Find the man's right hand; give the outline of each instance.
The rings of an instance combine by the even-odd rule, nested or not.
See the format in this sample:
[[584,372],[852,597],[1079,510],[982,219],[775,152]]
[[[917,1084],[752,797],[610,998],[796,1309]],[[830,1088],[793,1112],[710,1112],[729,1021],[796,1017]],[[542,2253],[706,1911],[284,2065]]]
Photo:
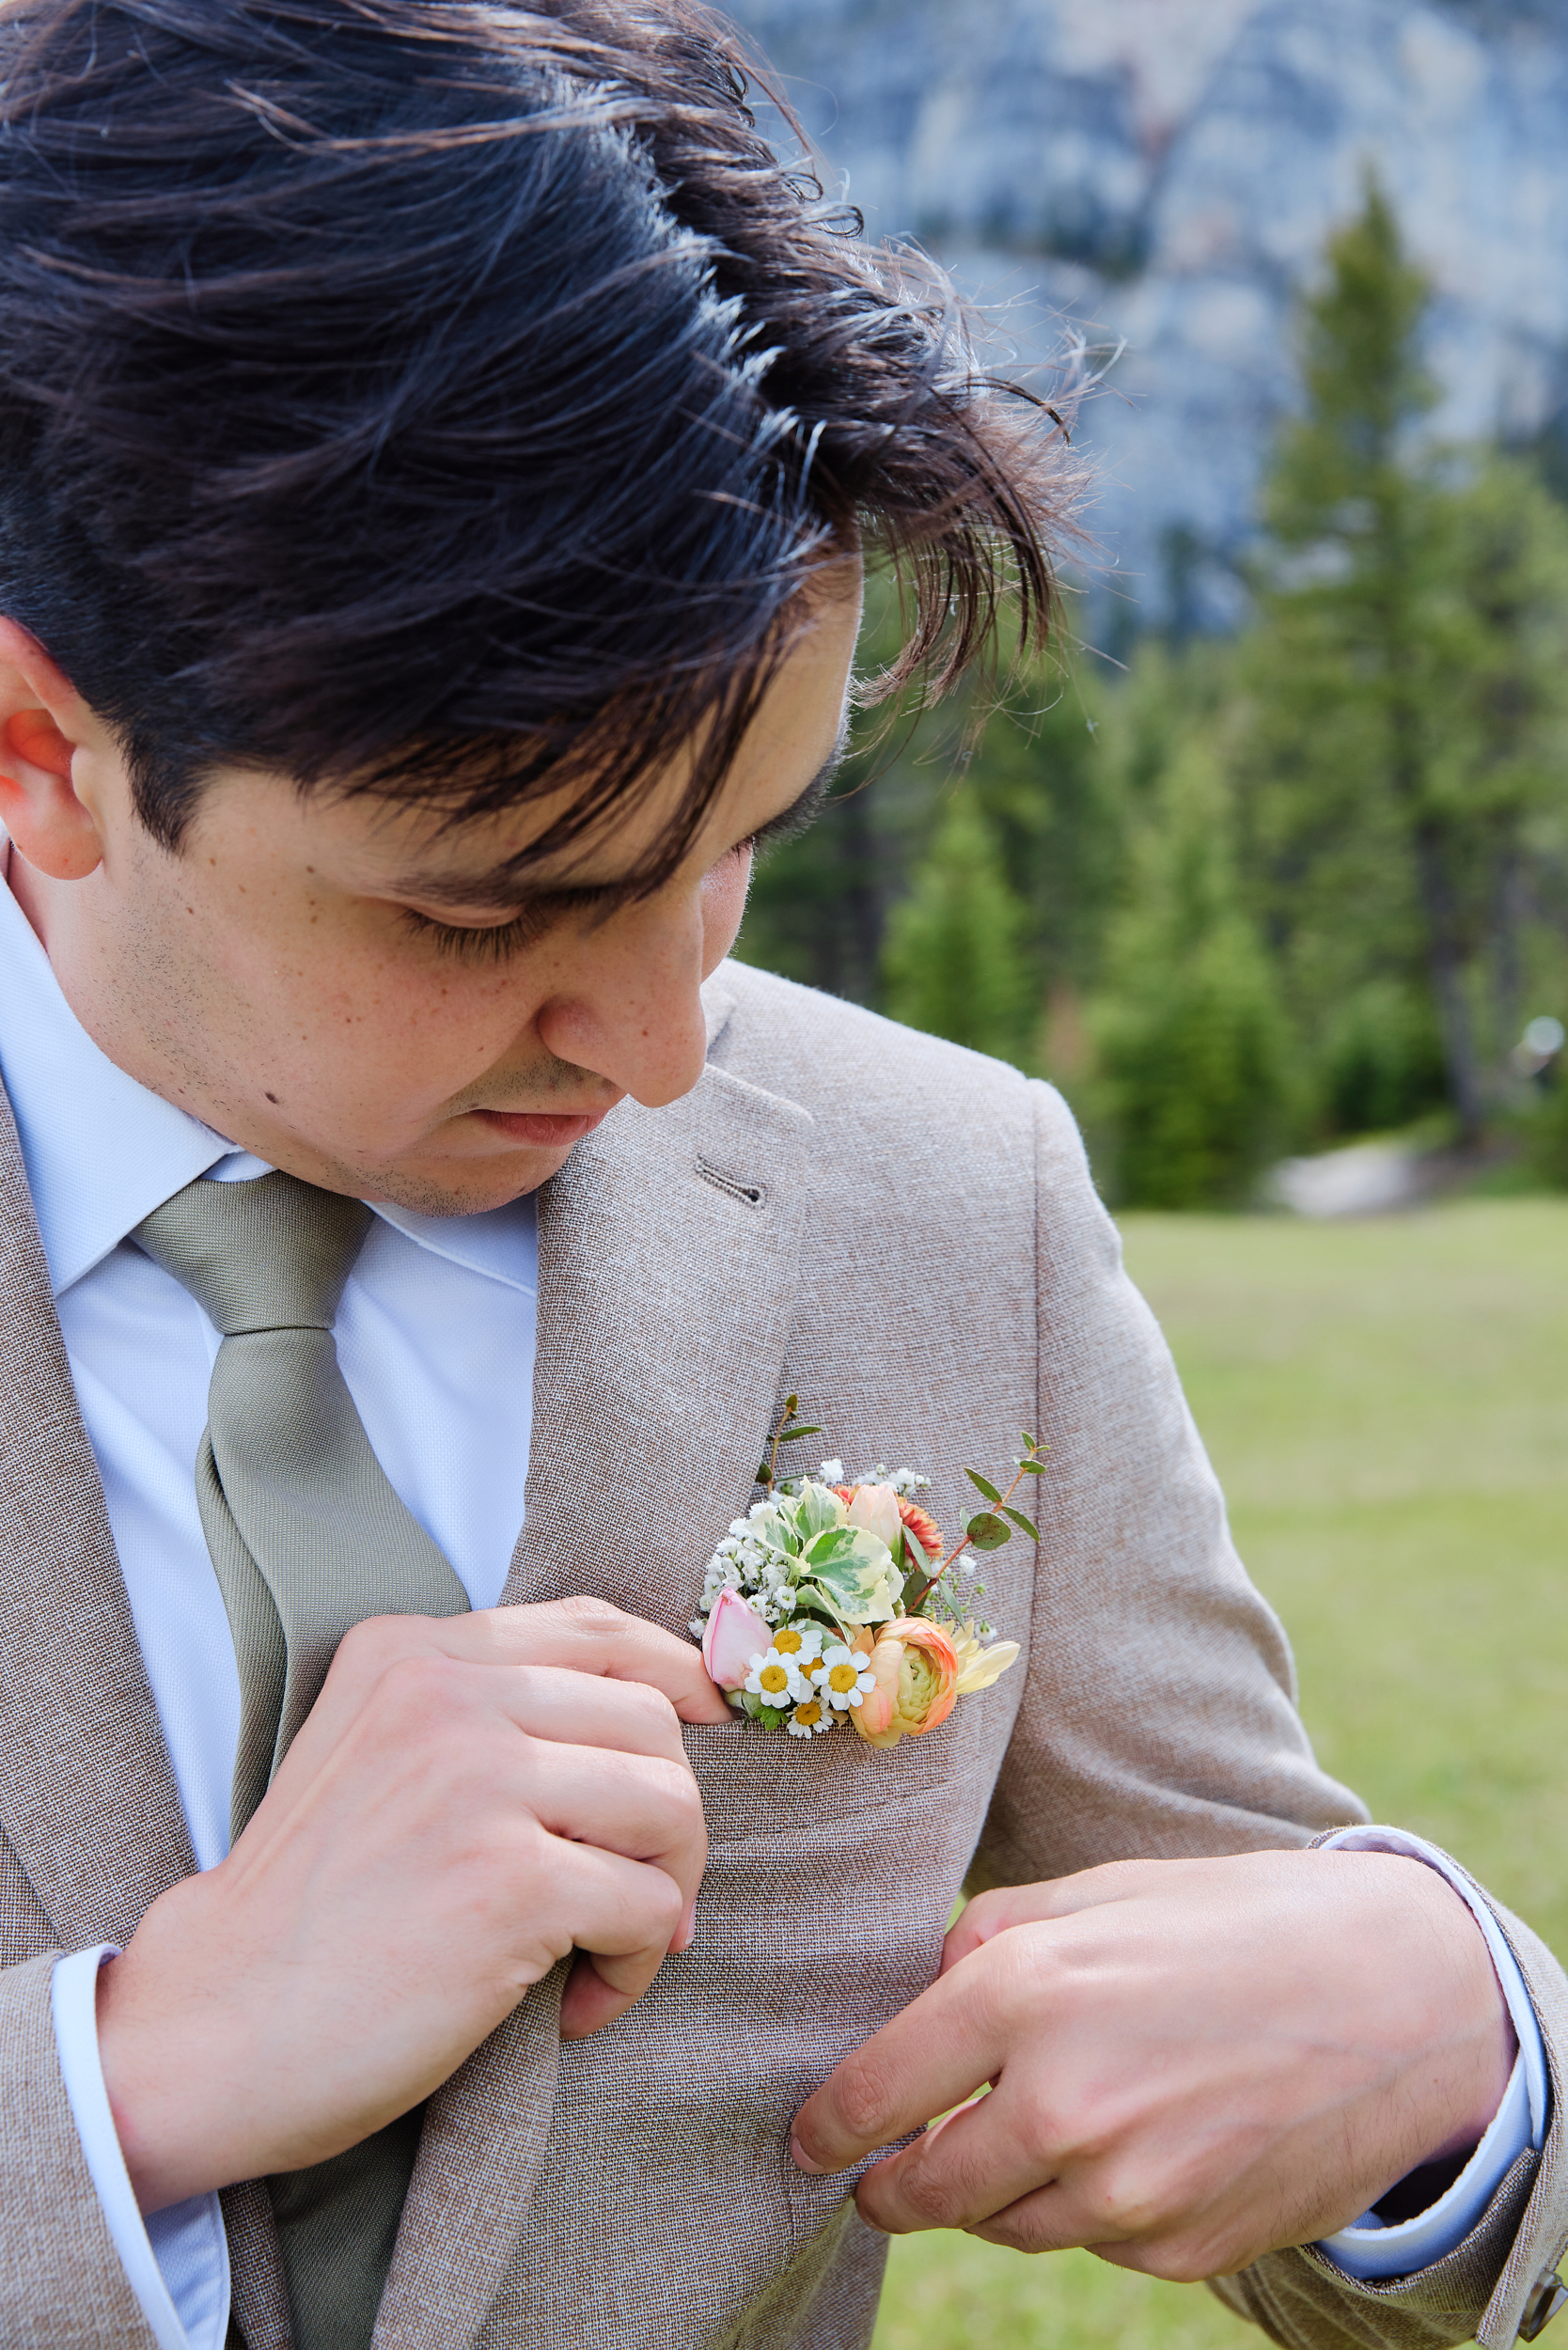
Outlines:
[[357,1627],[343,1641],[319,1700],[246,1830],[224,1863],[172,1888],[151,1906],[127,1950],[100,1973],[99,2032],[105,2083],[133,2183],[145,2212],[240,2179],[307,2167],[362,2139],[432,2092],[568,1951],[583,1951],[563,2002],[562,2032],[577,2038],[618,2016],[646,1990],[668,1950],[686,1947],[707,1848],[700,1797],[682,1747],[678,1723],[731,1719],[693,1646],[599,1601],[572,1600],[443,1620],[383,1618]]

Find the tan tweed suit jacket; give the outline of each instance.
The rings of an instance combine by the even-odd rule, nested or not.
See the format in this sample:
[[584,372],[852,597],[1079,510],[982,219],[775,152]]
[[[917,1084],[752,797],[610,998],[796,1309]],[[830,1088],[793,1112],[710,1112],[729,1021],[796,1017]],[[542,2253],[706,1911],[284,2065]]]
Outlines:
[[[1055,1095],[1003,1068],[730,964],[710,987],[711,1068],[691,1097],[657,1114],[621,1106],[540,1198],[540,1323],[526,1522],[506,1593],[514,1602],[588,1591],[682,1631],[713,1539],[750,1497],[760,1440],[791,1387],[852,1466],[907,1460],[930,1468],[939,1517],[962,1508],[961,1465],[1003,1460],[1026,1426],[1051,1443],[1038,1558],[1018,1541],[988,1563],[988,1615],[1027,1660],[934,1734],[880,1753],[843,1734],[802,1746],[739,1724],[687,1732],[713,1841],[695,1944],[626,2017],[583,2044],[557,2040],[558,1977],[540,1986],[432,2102],[377,2331],[379,2350],[859,2350],[870,2338],[885,2245],[855,2217],[846,2180],[800,2177],[785,2154],[790,2115],[838,2060],[932,1980],[949,1907],[973,1864],[994,1880],[1042,1879],[1121,1856],[1222,1853],[1304,1842],[1361,1809],[1318,1769],[1295,1714],[1286,1642],[1234,1557],[1221,1499],[1156,1327],[1125,1277],[1070,1120]],[[55,2056],[47,2001],[53,1953],[130,1936],[149,1902],[193,1863],[56,1323],[9,1116],[0,1154],[0,2312],[2,2350],[96,2350],[151,2342],[116,2259],[76,2142]],[[1223,2291],[1280,2342],[1306,2345],[1510,2342],[1533,2284],[1568,2238],[1568,2186],[1556,2121],[1544,2158],[1524,2157],[1466,2247],[1400,2285],[1355,2286],[1310,2250],[1273,2255]],[[227,2191],[236,2333],[253,2350],[285,2350],[290,2334],[264,2191]],[[1554,2083],[1568,2028],[1568,1984],[1539,1941],[1504,1917],[1552,2044]]]

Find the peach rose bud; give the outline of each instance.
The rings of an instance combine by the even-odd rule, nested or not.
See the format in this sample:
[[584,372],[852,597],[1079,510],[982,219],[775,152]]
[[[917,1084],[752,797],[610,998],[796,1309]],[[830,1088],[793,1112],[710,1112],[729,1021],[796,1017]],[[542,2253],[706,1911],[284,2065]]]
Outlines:
[[875,1687],[863,1697],[861,1707],[853,1713],[854,1727],[867,1739],[874,1740],[889,1730],[897,1705],[900,1668],[903,1653],[902,1640],[887,1637],[886,1632],[871,1644],[865,1668],[874,1676]]
[[773,1637],[771,1626],[734,1590],[727,1589],[720,1593],[709,1616],[703,1634],[701,1651],[705,1670],[719,1688],[729,1691],[744,1687],[754,1657],[770,1650]]
[[901,1519],[897,1496],[889,1483],[860,1484],[848,1499],[847,1523],[871,1532],[884,1542],[890,1551],[897,1553],[901,1533]]
[[867,1666],[876,1684],[854,1716],[855,1728],[868,1742],[880,1747],[893,1747],[904,1735],[918,1735],[945,1721],[957,1700],[959,1665],[952,1638],[942,1627],[925,1619],[902,1619],[883,1627]]

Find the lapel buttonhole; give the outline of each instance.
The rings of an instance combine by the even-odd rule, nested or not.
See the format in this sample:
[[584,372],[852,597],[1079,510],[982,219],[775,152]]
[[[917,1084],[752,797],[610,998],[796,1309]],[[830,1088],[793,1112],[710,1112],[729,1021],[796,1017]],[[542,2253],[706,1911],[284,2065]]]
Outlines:
[[766,1185],[755,1180],[727,1172],[698,1153],[695,1161],[696,1172],[701,1180],[726,1195],[753,1208],[765,1206],[768,1195]]

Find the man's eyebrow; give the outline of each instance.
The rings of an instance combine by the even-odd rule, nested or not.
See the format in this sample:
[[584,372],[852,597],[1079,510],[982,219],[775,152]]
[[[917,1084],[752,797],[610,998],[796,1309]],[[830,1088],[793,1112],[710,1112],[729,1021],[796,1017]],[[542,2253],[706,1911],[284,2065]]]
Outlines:
[[[410,870],[390,882],[388,894],[446,907],[511,913],[541,906],[563,913],[609,904],[635,892],[636,877],[591,885],[534,878],[503,866],[467,872]],[[749,839],[756,847],[776,846],[803,833],[816,818],[847,753],[848,726],[841,727],[830,755],[796,800],[764,822]]]

